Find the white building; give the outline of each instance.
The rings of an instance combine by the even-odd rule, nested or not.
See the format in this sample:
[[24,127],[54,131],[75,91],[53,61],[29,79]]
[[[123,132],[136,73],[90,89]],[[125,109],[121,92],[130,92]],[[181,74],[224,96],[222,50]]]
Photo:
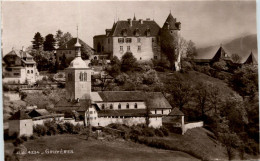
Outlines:
[[35,83],[39,74],[38,69],[37,71],[36,63],[33,59],[33,57],[22,49],[23,50],[17,51],[18,50],[13,50],[6,55],[4,56],[3,60],[4,64],[3,69],[3,82],[22,83],[27,83],[32,84],[30,83]]

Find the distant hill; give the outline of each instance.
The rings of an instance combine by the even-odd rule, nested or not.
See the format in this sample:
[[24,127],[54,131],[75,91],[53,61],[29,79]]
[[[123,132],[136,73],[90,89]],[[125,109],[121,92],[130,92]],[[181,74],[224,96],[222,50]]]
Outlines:
[[[258,56],[257,51],[257,35],[255,34],[252,35],[249,35],[242,37],[237,38],[230,41],[222,45],[225,50],[230,56],[234,53],[235,53],[241,56],[242,60],[243,63],[249,55],[251,51],[251,49],[253,53],[257,60]],[[202,59],[211,59],[215,54],[220,46],[219,44],[217,45],[211,46],[203,48],[199,48],[198,50],[198,54],[197,58]]]

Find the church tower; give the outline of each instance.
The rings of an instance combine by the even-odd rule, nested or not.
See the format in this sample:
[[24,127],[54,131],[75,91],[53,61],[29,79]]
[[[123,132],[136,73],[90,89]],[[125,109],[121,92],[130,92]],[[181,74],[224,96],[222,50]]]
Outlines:
[[66,70],[66,99],[69,101],[78,101],[81,99],[88,99],[90,98],[91,88],[91,70],[82,59],[81,56],[81,44],[79,43],[78,34],[77,37],[77,41],[75,45],[75,56],[74,60],[72,60],[69,66]]

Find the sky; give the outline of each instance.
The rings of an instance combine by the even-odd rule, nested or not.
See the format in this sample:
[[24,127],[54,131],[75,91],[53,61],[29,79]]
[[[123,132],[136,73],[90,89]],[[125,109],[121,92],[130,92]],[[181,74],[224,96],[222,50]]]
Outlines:
[[133,17],[135,13],[137,19],[144,19],[149,18],[155,20],[161,28],[170,12],[177,20],[181,22],[181,35],[187,40],[191,40],[195,43],[197,47],[207,47],[205,46],[220,44],[232,39],[246,35],[257,33],[256,28],[256,1],[181,1],[129,1],[125,2],[119,1],[115,2],[109,1],[92,1],[68,2],[70,1],[44,2],[30,1],[24,2],[2,2],[2,3],[2,37],[3,51],[4,55],[9,52],[12,48],[19,49],[30,46],[36,32],[40,32],[44,38],[47,34],[55,35],[58,28],[64,32],[70,32],[75,38],[77,34],[76,26],[78,25],[79,31],[79,38],[91,46],[93,46],[93,36],[106,33],[104,29],[111,28],[115,20],[125,20]]

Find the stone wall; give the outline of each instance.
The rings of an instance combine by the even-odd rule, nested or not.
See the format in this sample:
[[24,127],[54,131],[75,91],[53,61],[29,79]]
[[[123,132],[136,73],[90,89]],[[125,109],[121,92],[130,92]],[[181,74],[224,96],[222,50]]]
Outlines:
[[203,121],[198,122],[190,123],[184,125],[183,129],[183,133],[185,133],[188,129],[192,129],[198,127],[203,127],[204,124]]

